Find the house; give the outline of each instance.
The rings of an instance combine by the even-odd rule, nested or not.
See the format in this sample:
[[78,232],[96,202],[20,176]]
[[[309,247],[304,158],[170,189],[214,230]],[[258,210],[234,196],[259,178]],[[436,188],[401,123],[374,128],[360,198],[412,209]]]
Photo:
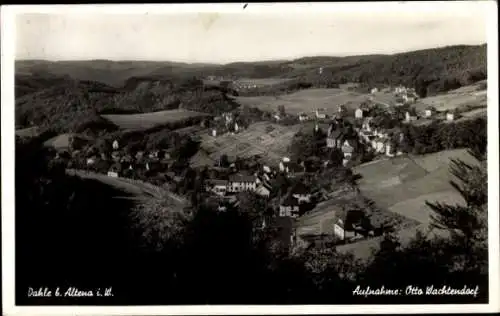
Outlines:
[[300,114],[299,115],[299,121],[304,122],[302,121],[307,121],[309,118],[307,114],[303,113],[302,113]]
[[91,165],[95,164],[96,160],[96,157],[91,157],[87,159],[86,163],[87,165]]
[[347,210],[342,209],[337,211],[335,215],[334,228],[334,233],[339,239],[344,241],[360,236],[367,235],[371,229],[369,221],[362,210]]
[[293,197],[297,200],[299,204],[304,203],[309,203],[310,201],[311,195],[307,186],[302,182],[298,182],[295,186],[292,187],[291,191],[290,191]]
[[384,153],[386,148],[385,147],[385,139],[381,137],[380,137],[376,139],[376,146],[375,150],[380,153]]
[[394,157],[396,152],[395,149],[396,148],[395,144],[392,140],[388,140],[385,145],[385,152],[386,156],[390,157]]
[[332,130],[329,129],[329,134],[327,137],[327,147],[330,148],[336,148],[334,147],[340,148],[342,143],[342,140],[344,136],[343,133],[340,128],[336,128]]
[[427,107],[424,112],[425,117],[430,118],[428,117],[432,117],[435,113],[436,111],[434,107]]
[[343,166],[346,167],[350,160],[350,159],[343,158],[342,163]]
[[207,181],[206,190],[209,191],[213,192],[218,195],[223,196],[225,195],[228,189],[229,183],[229,181],[225,180],[212,179]]
[[229,179],[229,185],[228,187],[230,192],[254,191],[256,190],[257,183],[256,178],[254,175],[250,176],[240,175],[232,175]]
[[321,109],[318,109],[315,111],[315,115],[317,119],[326,119],[326,113],[323,112],[325,111]]
[[255,192],[260,195],[267,198],[270,196],[271,191],[271,187],[266,182],[262,182],[257,188]]
[[449,112],[447,113],[446,114],[446,120],[448,121],[452,121],[456,118],[455,117],[454,113],[450,112]]
[[364,114],[364,113],[363,109],[359,108],[355,110],[355,118],[360,119],[362,119]]
[[285,169],[285,165],[282,160],[281,162],[280,160],[279,165],[279,171],[281,172],[285,172],[286,168]]
[[418,117],[417,116],[415,112],[413,111],[406,111],[405,114],[405,121],[408,122],[412,121],[417,120]]
[[299,213],[299,204],[297,200],[291,195],[287,195],[282,201],[280,204],[279,209],[279,216],[282,217],[291,217],[293,218],[298,217]]
[[120,176],[122,170],[122,166],[119,164],[116,164],[112,165],[107,174],[110,177],[119,177],[119,174]]
[[349,159],[352,157],[354,151],[353,142],[354,141],[345,140],[342,146],[342,151],[344,155],[344,158]]
[[407,91],[407,89],[403,86],[401,85],[395,88],[395,93],[397,94],[406,93]]
[[368,117],[363,121],[362,126],[362,130],[369,132],[373,131],[372,130],[372,128],[371,123],[373,119],[372,117]]
[[377,93],[379,91],[378,88],[372,88],[371,90],[371,94]]

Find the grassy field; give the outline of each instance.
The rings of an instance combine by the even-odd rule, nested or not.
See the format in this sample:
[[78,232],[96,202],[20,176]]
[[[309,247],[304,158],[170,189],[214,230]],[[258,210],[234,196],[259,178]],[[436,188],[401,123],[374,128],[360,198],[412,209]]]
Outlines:
[[292,79],[282,78],[255,78],[257,79],[251,78],[241,78],[237,80],[237,81],[242,84],[254,84],[258,86],[262,86],[279,84],[288,81]]
[[279,106],[284,105],[286,113],[295,114],[305,112],[311,114],[316,108],[324,108],[326,113],[330,115],[337,113],[338,105],[343,104],[348,108],[353,109],[357,108],[360,104],[368,99],[368,95],[360,94],[355,92],[347,91],[343,89],[308,89],[293,93],[279,96],[237,97],[236,99],[238,103],[258,108],[265,111],[272,111],[277,110]]
[[118,126],[122,129],[131,130],[135,130],[148,129],[160,125],[168,123],[176,122],[195,117],[199,117],[208,116],[208,114],[197,112],[180,109],[176,109],[174,110],[169,110],[156,112],[136,114],[124,114],[102,115],[102,116]]
[[462,87],[458,89],[450,91],[447,93],[442,94],[421,99],[415,104],[416,109],[422,111],[428,106],[434,106],[439,111],[445,111],[463,107],[469,105],[487,107],[487,98],[485,93],[479,93],[478,88],[484,82],[482,81],[473,85]]
[[66,133],[68,134],[62,134],[52,138],[48,140],[43,144],[48,147],[52,147],[56,149],[61,149],[68,148],[69,146],[69,141],[72,135],[73,134]]
[[[214,137],[206,133],[201,135],[202,142],[201,147],[206,153],[211,160],[216,161],[221,155],[225,154],[232,159],[238,156],[242,158],[246,158],[256,155],[262,155],[264,160],[270,164],[277,164],[282,157],[287,155],[289,145],[293,137],[300,127],[299,125],[291,126],[284,126],[266,122],[260,122],[251,125],[246,129],[236,135],[226,134]],[[191,160],[194,165],[199,162]]]
[[363,178],[359,180],[359,187],[363,195],[371,199],[380,207],[407,217],[423,224],[428,224],[430,211],[425,204],[425,201],[443,201],[451,203],[462,203],[462,199],[448,182],[453,179],[449,171],[449,163],[451,158],[460,158],[466,161],[473,161],[465,150],[451,150],[423,156],[409,157],[400,157],[390,160],[383,160],[355,167],[355,172],[361,174]]

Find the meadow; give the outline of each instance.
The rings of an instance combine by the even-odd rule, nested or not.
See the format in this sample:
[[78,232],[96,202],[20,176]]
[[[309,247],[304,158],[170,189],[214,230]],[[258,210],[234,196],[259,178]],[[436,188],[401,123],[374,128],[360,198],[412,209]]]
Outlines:
[[440,201],[445,201],[449,203],[463,203],[462,198],[448,182],[453,179],[449,171],[450,159],[457,158],[470,162],[473,158],[464,150],[450,150],[422,156],[410,156],[378,161],[356,167],[353,171],[363,176],[359,181],[359,187],[363,195],[371,199],[380,207],[417,221],[422,224],[429,225],[431,210],[425,205],[425,201],[433,202]]
[[466,86],[440,94],[433,96],[420,99],[415,105],[417,110],[422,111],[429,106],[435,107],[437,111],[445,111],[463,108],[467,106],[482,107],[487,107],[487,100],[485,90],[480,90],[485,81],[480,81],[474,84]]
[[163,124],[179,122],[191,118],[200,118],[208,115],[209,114],[179,109],[171,110],[137,114],[120,114],[102,115],[102,117],[109,120],[116,125],[125,130],[140,130],[152,128]]
[[369,96],[367,95],[341,89],[331,88],[333,89],[308,89],[299,91],[294,93],[277,96],[239,97],[235,98],[238,103],[249,106],[259,108],[260,110],[272,112],[277,110],[279,106],[284,106],[286,113],[293,114],[297,114],[304,112],[312,115],[312,112],[319,108],[325,108],[326,114],[331,115],[337,113],[339,105],[343,104],[349,109],[356,109],[359,105],[367,100]]

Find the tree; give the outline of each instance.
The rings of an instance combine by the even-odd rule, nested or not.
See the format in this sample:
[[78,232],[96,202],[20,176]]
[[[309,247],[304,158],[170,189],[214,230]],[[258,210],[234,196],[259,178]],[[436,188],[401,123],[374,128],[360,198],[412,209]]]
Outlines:
[[285,107],[284,105],[279,105],[278,108],[278,113],[283,116],[287,115],[286,114]]

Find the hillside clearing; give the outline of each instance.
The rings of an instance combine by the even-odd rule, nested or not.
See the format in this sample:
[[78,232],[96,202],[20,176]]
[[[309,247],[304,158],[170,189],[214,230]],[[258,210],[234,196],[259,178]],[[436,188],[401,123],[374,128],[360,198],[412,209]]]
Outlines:
[[463,150],[451,150],[423,156],[399,157],[395,159],[389,159],[359,166],[355,168],[355,172],[361,174],[363,178],[359,179],[359,187],[362,194],[375,202],[377,206],[402,215],[424,224],[428,224],[430,212],[424,201],[444,201],[448,203],[463,203],[461,197],[448,182],[454,178],[449,172],[450,158],[460,158],[468,162],[473,161],[467,151]]
[[102,117],[109,120],[122,129],[129,130],[139,130],[152,128],[159,125],[178,122],[188,119],[193,118],[209,116],[209,114],[179,109],[171,110],[137,114],[122,114],[102,115]]
[[416,109],[422,111],[429,106],[433,106],[439,111],[447,111],[466,106],[476,106],[487,107],[487,98],[486,93],[482,91],[478,91],[480,84],[484,82],[482,81],[473,85],[465,86],[455,90],[449,91],[449,92],[421,99],[415,104]]
[[310,113],[319,108],[324,108],[326,113],[330,115],[337,113],[339,105],[344,104],[347,108],[354,109],[369,98],[365,95],[341,89],[307,89],[292,93],[279,96],[239,97],[235,98],[240,104],[258,108],[264,111],[273,111],[277,110],[279,106],[284,105],[286,113],[293,114],[298,114],[302,112]]

